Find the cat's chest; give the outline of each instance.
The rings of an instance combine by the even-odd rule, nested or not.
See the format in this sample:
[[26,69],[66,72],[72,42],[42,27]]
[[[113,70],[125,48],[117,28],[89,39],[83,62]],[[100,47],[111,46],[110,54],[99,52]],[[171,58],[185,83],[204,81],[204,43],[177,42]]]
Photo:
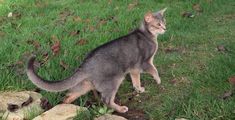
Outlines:
[[157,41],[153,41],[151,45],[150,52],[151,50],[151,56],[154,56],[156,53],[158,49],[158,42]]
[[156,41],[155,40],[154,44],[151,45],[153,45],[151,51],[151,55],[149,61],[151,63],[153,63],[153,60],[156,53],[158,49],[158,42]]

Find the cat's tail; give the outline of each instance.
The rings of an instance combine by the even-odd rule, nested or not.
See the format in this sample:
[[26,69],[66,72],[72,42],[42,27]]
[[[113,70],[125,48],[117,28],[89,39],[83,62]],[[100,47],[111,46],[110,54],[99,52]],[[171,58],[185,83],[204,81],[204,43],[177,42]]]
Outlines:
[[53,92],[57,92],[64,91],[75,86],[80,82],[87,78],[89,76],[81,71],[77,70],[77,71],[73,73],[73,75],[65,79],[57,81],[48,81],[43,79],[38,75],[35,73],[34,66],[34,62],[36,58],[36,56],[31,56],[28,62],[27,69],[26,68],[27,75],[32,82],[38,87],[45,90]]

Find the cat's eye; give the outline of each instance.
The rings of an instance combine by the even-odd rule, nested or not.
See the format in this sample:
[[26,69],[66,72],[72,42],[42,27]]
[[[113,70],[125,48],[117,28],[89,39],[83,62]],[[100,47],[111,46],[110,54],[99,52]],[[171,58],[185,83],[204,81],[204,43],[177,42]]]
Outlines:
[[159,23],[156,25],[161,26],[161,24]]

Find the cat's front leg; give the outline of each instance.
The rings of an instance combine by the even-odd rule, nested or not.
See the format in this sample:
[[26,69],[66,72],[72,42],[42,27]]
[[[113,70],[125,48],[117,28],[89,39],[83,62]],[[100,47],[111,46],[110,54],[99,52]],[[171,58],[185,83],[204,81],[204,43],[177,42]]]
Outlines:
[[159,74],[155,66],[151,63],[146,63],[144,66],[145,69],[143,70],[146,72],[153,76],[153,77],[157,83],[158,84],[162,83],[161,82],[161,78],[160,80]]
[[141,87],[140,76],[140,70],[136,69],[134,69],[130,71],[130,74],[133,86],[135,90],[139,93],[143,93],[145,90],[145,88],[143,87]]

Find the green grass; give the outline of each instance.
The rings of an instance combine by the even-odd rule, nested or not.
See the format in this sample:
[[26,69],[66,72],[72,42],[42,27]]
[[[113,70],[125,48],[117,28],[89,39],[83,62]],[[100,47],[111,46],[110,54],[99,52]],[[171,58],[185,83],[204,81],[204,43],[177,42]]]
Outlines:
[[[122,85],[118,93],[118,97],[123,104],[128,102],[127,106],[131,109],[136,109],[143,110],[147,115],[149,119],[165,119],[186,118],[192,120],[205,119],[222,120],[235,119],[235,96],[223,101],[218,97],[231,87],[227,81],[229,77],[235,75],[235,6],[235,0],[165,0],[140,0],[137,2],[129,0],[125,1],[114,1],[110,2],[103,0],[55,0],[51,1],[43,0],[0,0],[0,91],[19,90],[31,90],[36,87],[28,80],[24,70],[27,57],[29,53],[35,53],[39,56],[39,60],[43,59],[42,53],[48,52],[49,56],[49,60],[39,69],[39,73],[44,79],[55,80],[65,78],[80,64],[87,53],[94,48],[104,43],[127,33],[138,26],[144,14],[149,11],[156,11],[164,7],[168,7],[166,14],[167,26],[167,32],[158,38],[159,45],[159,49],[154,61],[160,73],[163,89],[159,89],[153,79],[148,75],[142,75],[142,82],[148,91],[135,98],[143,101],[141,103],[133,101],[129,102],[125,94],[132,91],[132,87],[129,78]],[[42,94],[49,99],[52,104],[58,104],[63,97],[62,93],[50,93],[43,90]],[[52,39],[53,34],[61,41],[61,48],[59,54],[54,56],[50,48],[54,42]],[[180,15],[186,11],[192,12],[196,16],[192,18],[185,18]],[[202,13],[198,13],[192,8],[193,4],[199,4],[203,11]],[[28,44],[28,40],[34,40],[39,42],[40,48],[36,49],[32,44]],[[228,50],[223,52],[216,51],[217,45],[222,45]],[[67,70],[63,70],[60,64],[61,60],[69,66]],[[76,45],[76,42],[82,39],[88,40],[84,45]],[[79,35],[71,36],[70,32],[80,30]],[[79,100],[85,102],[90,96],[86,95]],[[166,52],[166,48],[178,49],[173,52]],[[76,21],[72,20],[78,15],[83,21]],[[13,12],[13,17],[7,18],[8,12]],[[174,86],[170,81],[174,79],[178,80]],[[138,3],[133,8],[129,9],[131,3],[133,4]],[[106,23],[100,24],[102,18]],[[62,17],[66,16],[66,20]],[[24,63],[19,63],[20,60]]]

